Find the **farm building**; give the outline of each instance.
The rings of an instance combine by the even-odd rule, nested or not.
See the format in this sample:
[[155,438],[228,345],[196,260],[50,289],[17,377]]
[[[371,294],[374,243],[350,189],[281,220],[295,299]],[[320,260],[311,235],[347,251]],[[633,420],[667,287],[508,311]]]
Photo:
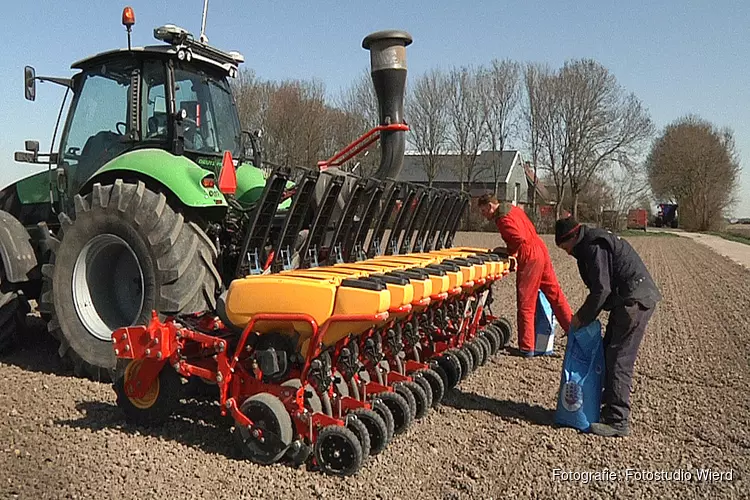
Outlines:
[[[470,178],[467,182],[465,173],[461,175],[460,154],[445,154],[438,157],[438,169],[432,181],[432,186],[445,189],[462,189],[476,198],[486,192],[495,192],[500,201],[507,201],[526,209],[530,203],[534,179],[533,169],[529,162],[525,162],[520,152],[516,150],[505,150],[500,152],[484,151],[478,155]],[[407,154],[404,159],[404,164],[399,180],[426,185],[430,185],[426,157],[418,154]],[[537,205],[549,205],[551,198],[546,188],[540,184],[537,188]],[[464,178],[464,184],[460,181]]]

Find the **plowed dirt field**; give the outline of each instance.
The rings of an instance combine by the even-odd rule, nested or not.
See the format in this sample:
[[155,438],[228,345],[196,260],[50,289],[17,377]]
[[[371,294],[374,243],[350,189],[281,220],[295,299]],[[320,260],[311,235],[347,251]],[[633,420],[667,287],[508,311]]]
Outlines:
[[[649,326],[637,363],[634,380],[632,434],[629,438],[605,439],[551,426],[566,339],[556,340],[558,357],[523,359],[499,353],[447,395],[442,405],[393,441],[387,450],[368,461],[356,477],[341,479],[284,465],[260,466],[237,459],[229,432],[230,420],[220,417],[217,405],[188,401],[169,425],[151,430],[126,427],[111,386],[78,379],[61,370],[53,341],[42,340],[0,360],[0,498],[166,498],[341,499],[638,498],[750,498],[750,347],[750,271],[686,238],[652,236],[631,238],[665,295]],[[574,310],[580,305],[586,293],[572,258],[551,247],[556,271]],[[497,286],[494,312],[506,314],[515,326],[515,278],[513,274]],[[503,243],[496,234],[460,234],[455,244],[493,247]],[[721,481],[698,477],[701,468],[724,474]],[[590,481],[584,472],[601,476]]]

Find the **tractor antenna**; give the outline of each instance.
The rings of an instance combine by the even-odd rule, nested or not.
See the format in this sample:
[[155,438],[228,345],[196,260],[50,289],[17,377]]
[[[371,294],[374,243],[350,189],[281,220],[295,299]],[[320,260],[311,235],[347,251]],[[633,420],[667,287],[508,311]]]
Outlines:
[[126,26],[128,37],[128,50],[131,50],[131,33],[132,27],[135,23],[135,15],[133,10],[131,6],[127,6],[123,9],[122,16],[122,25]]
[[204,0],[204,3],[202,17],[201,31],[199,41],[205,45],[208,41],[208,40],[205,34],[206,23],[208,3],[208,0]]

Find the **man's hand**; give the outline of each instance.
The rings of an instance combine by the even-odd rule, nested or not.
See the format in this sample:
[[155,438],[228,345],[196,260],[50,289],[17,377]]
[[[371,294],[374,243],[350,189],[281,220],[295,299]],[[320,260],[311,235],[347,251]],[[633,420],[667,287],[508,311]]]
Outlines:
[[501,246],[497,246],[499,247],[494,248],[491,253],[495,254],[503,258],[507,258],[509,255],[507,248],[508,247]]

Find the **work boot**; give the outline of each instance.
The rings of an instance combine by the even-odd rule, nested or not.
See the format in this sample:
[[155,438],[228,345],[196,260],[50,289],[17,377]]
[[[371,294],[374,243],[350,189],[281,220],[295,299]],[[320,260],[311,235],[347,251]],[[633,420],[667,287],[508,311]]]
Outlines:
[[600,422],[590,424],[590,432],[596,435],[606,437],[623,437],[631,435],[628,422],[609,423]]

